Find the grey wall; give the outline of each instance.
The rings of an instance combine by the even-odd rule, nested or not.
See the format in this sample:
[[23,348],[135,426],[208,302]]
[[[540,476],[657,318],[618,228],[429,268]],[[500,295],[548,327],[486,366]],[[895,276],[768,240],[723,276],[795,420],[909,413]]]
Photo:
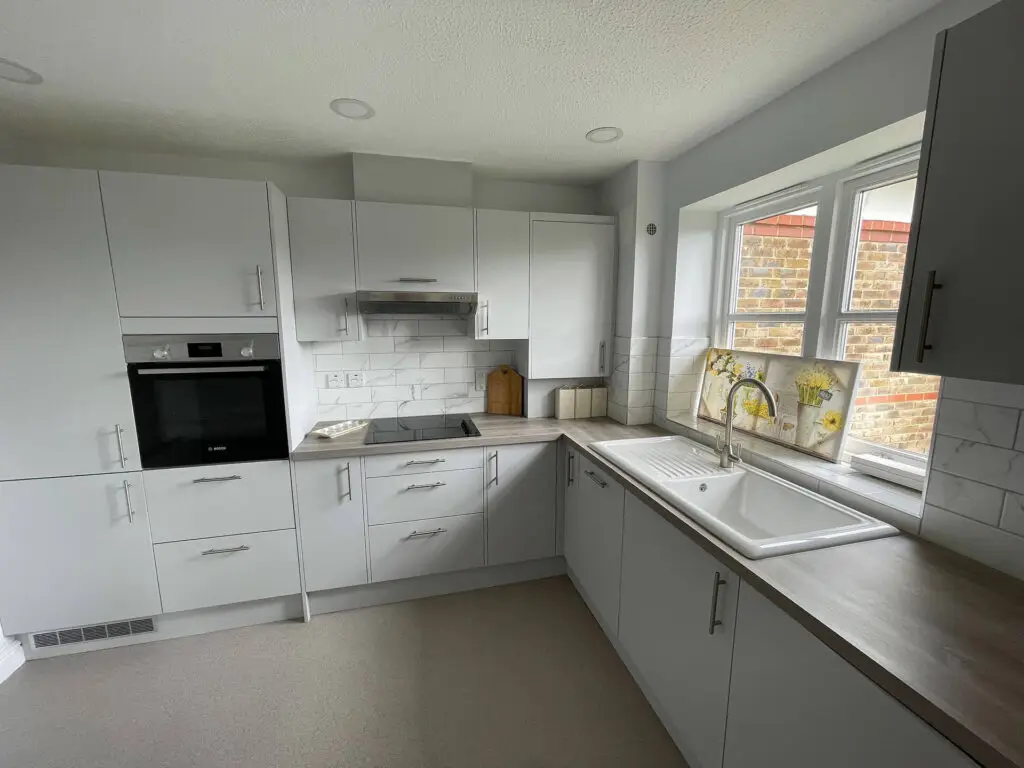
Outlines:
[[482,177],[476,176],[473,183],[473,205],[478,208],[556,213],[601,214],[602,210],[598,188],[593,186],[578,186]]
[[471,207],[473,203],[473,176],[471,163],[465,162],[452,162],[426,159],[356,153],[352,155],[353,171],[354,200]]

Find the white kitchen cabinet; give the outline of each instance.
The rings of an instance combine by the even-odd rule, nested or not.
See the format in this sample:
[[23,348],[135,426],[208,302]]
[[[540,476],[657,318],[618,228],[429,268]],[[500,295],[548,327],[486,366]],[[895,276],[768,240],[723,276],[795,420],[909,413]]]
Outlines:
[[487,561],[490,566],[555,556],[556,493],[555,483],[557,452],[555,442],[501,446],[486,449],[487,463],[486,495]]
[[0,389],[0,480],[75,475],[139,469],[140,462],[97,175],[94,171],[0,165],[0,231],[3,244],[0,265],[0,352],[3,362]]
[[359,317],[355,300],[356,276],[353,203],[349,201],[290,197],[287,202],[296,329],[298,341],[336,341],[359,340],[361,336]]
[[634,496],[626,494],[618,639],[668,730],[691,768],[721,767],[725,734],[739,578]]
[[124,317],[244,317],[277,316],[276,293],[270,231],[267,184],[262,182],[101,171],[100,175],[104,211],[120,315]]
[[154,616],[162,612],[141,472],[0,483],[0,623],[8,635],[50,630]]
[[529,333],[530,255],[530,214],[524,212],[477,209],[476,214],[476,239],[478,307],[475,330],[477,339],[527,339]]
[[1024,260],[1019,258],[1020,177],[1024,174],[1024,146],[1019,139],[1024,129],[1024,104],[1018,96],[1024,89],[1024,61],[1020,54],[1020,31],[1024,26],[1024,3],[1006,0],[938,35],[912,226],[892,360],[894,370],[1024,384],[1024,357],[1007,351],[1003,334],[1017,326],[1021,284],[1024,280]]
[[747,583],[740,589],[723,768],[865,768],[904,768],[909,765],[933,768],[976,768],[976,763],[860,673]]
[[473,210],[466,208],[370,202],[356,202],[358,273],[359,290],[372,291],[414,291],[473,292],[475,288],[473,248]]
[[615,224],[572,221],[543,221],[533,220],[531,238],[529,321],[529,378],[534,379],[595,377],[610,375],[612,355],[612,325],[614,314]]
[[365,520],[360,457],[296,462],[294,468],[305,578],[307,591],[332,589],[368,583],[368,573],[366,553]]
[[463,470],[430,472],[409,475],[403,474],[385,477],[368,478],[366,482],[367,512],[368,525],[374,525],[412,521],[445,516],[475,514],[482,514],[484,510],[483,474],[480,468]]
[[485,563],[483,530],[484,524],[482,513],[372,526],[369,530],[369,550],[372,582],[378,582],[482,567]]
[[571,573],[586,602],[606,631],[614,637],[618,631],[623,524],[625,492],[621,486],[577,451],[573,450],[573,464],[570,487],[567,492],[565,526],[565,555]]

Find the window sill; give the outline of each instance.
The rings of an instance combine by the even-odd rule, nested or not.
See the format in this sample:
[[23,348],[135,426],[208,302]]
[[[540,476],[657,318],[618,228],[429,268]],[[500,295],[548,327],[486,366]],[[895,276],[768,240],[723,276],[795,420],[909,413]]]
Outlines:
[[[902,531],[915,535],[919,534],[923,503],[922,493],[860,473],[845,464],[835,464],[756,437],[743,432],[736,432],[736,442],[742,445],[741,456],[752,465],[893,525]],[[656,413],[655,422],[660,426],[690,439],[715,447],[716,439],[724,435],[724,427],[698,418],[694,412],[678,413],[673,420],[664,420]]]

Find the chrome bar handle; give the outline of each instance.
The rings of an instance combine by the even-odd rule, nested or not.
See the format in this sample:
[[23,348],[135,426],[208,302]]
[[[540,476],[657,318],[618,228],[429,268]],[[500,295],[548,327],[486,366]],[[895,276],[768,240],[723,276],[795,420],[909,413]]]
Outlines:
[[920,363],[924,361],[924,354],[926,350],[931,350],[933,346],[926,343],[930,317],[932,302],[934,291],[943,288],[942,284],[936,283],[936,278],[937,274],[935,270],[930,270],[927,274],[924,303],[919,337],[916,355],[916,362]]
[[574,471],[574,465],[575,457],[572,451],[568,451],[567,487],[570,486],[575,482]]
[[123,434],[125,430],[120,424],[116,424],[115,428],[118,448],[122,469],[127,469],[127,458],[124,450],[123,439]]
[[495,463],[495,467],[493,480],[491,481],[496,487],[499,483],[499,462],[498,453],[496,450],[487,460],[493,459]]
[[265,308],[265,303],[263,283],[263,275],[262,266],[258,264],[257,267],[258,289],[259,297],[259,304],[262,312]]
[[599,371],[602,375],[605,371],[605,355],[606,341],[601,341],[599,348]]
[[235,474],[236,475],[213,477],[203,477],[195,479],[191,482],[194,484],[209,483],[224,482],[237,480],[241,480],[242,476]]
[[415,460],[406,462],[405,466],[427,465],[431,465],[441,463],[445,463],[447,459],[439,458],[438,459],[426,460]]
[[585,470],[584,474],[590,478],[594,482],[602,488],[607,487],[608,483],[602,479],[598,477],[595,473],[589,470]]
[[398,279],[398,282],[405,283],[435,283],[439,281],[434,278],[409,278],[403,277]]
[[343,467],[339,467],[339,483],[341,473],[345,473],[347,475],[348,485],[348,491],[344,492],[344,484],[342,487],[343,492],[342,492],[339,500],[344,501],[347,497],[349,501],[353,501],[352,488],[351,462],[347,462]]
[[448,529],[442,528],[439,528],[427,531],[414,531],[407,535],[406,539],[425,537],[431,537],[442,533],[446,533]]
[[201,553],[202,556],[221,554],[225,554],[241,552],[250,550],[249,546],[244,544],[237,547],[232,548],[214,549],[206,550]]
[[713,635],[715,631],[715,626],[721,626],[723,622],[717,618],[717,612],[720,588],[728,583],[721,577],[721,573],[716,571],[714,574],[714,578],[709,625],[709,635]]
[[129,523],[133,523],[134,521],[135,512],[132,501],[130,491],[133,486],[129,481],[125,480],[123,483],[123,487],[126,499],[128,518]]
[[483,307],[485,312],[485,325],[481,330],[481,334],[489,334],[489,300],[483,303]]
[[415,484],[408,486],[406,490],[433,489],[444,486],[447,484],[441,481],[430,484]]
[[347,336],[349,333],[349,300],[347,296],[343,299],[343,309],[344,327],[340,331]]

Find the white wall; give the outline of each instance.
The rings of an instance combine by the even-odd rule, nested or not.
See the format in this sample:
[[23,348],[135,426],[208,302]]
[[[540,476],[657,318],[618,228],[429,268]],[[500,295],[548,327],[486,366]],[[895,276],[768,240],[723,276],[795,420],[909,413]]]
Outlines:
[[471,163],[465,162],[452,162],[428,159],[356,153],[352,155],[354,199],[367,201],[471,207],[473,203],[473,176]]
[[475,176],[473,184],[473,206],[479,208],[536,212],[588,214],[602,214],[599,191],[597,187],[553,184]]

